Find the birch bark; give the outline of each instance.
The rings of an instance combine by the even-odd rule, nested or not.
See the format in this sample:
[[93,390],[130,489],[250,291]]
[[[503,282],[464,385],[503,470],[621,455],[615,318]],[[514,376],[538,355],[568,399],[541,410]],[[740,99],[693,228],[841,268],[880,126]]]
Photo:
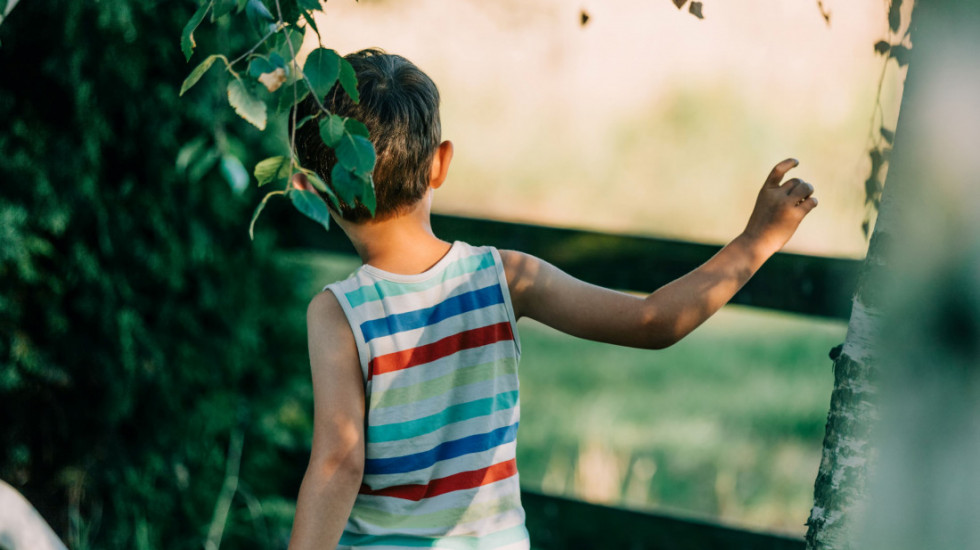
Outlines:
[[980,188],[976,183],[980,167],[980,65],[975,54],[980,48],[980,6],[968,0],[922,1],[915,7],[915,39],[885,197],[859,285],[843,351],[835,361],[835,383],[806,541],[808,550],[978,548],[980,529],[975,519],[980,502],[980,407]]
[[[814,487],[814,504],[806,524],[808,528],[805,538],[807,550],[849,550],[852,546],[854,528],[864,517],[867,484],[877,458],[872,438],[879,417],[877,393],[879,372],[882,367],[878,347],[884,303],[880,289],[891,273],[889,263],[894,234],[904,219],[903,180],[889,177],[855,294],[844,344],[834,358],[834,385],[827,421],[821,461]],[[907,80],[892,155],[893,159],[902,155],[909,142],[904,115],[911,99]]]

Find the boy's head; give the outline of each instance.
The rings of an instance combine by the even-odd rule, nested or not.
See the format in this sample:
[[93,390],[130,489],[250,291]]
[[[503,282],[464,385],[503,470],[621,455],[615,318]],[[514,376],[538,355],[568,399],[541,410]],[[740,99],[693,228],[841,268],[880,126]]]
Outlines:
[[[355,105],[338,83],[325,96],[323,105],[335,115],[355,118],[366,125],[378,156],[373,175],[377,204],[375,219],[383,219],[397,215],[421,200],[428,190],[433,156],[441,141],[438,90],[430,78],[407,59],[375,49],[367,49],[345,56],[356,72],[360,102]],[[296,130],[296,153],[301,166],[315,171],[329,186],[331,170],[336,161],[335,153],[322,142],[317,124],[309,123]],[[341,216],[347,221],[362,222],[372,218],[369,212],[363,205],[341,204]],[[297,105],[297,120],[319,111],[314,98],[310,97]]]

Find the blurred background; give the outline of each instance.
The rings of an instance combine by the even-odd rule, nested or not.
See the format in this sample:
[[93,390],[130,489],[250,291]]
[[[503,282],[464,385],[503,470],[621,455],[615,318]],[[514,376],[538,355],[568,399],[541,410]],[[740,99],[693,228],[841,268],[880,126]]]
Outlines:
[[[187,64],[179,50],[180,31],[196,7],[193,2],[22,0],[0,24],[0,414],[0,476],[32,501],[72,548],[284,547],[309,450],[312,406],[305,338],[305,304],[320,288],[357,268],[356,257],[280,247],[284,234],[323,231],[293,213],[260,219],[252,242],[246,229],[260,191],[240,178],[258,160],[284,151],[285,126],[278,119],[262,134],[239,119],[225,102],[226,76],[215,70],[183,98],[176,97],[183,78],[208,52],[243,53],[256,39],[221,21],[204,23],[196,34],[199,53]],[[888,35],[887,2],[704,2],[702,20],[664,0],[477,2],[333,0],[316,20],[324,44],[343,53],[374,46],[406,56],[432,76],[442,92],[443,135],[457,146],[449,182],[435,196],[438,213],[720,244],[739,233],[771,165],[791,155],[802,161],[795,174],[815,184],[821,204],[788,246],[792,252],[857,259],[868,248],[861,223],[874,217],[865,202],[869,149],[881,125],[894,129],[904,74],[873,51],[873,44]],[[584,342],[522,320],[522,418],[518,462],[527,489],[594,502],[719,520],[742,527],[801,535],[809,511],[832,381],[828,350],[844,340],[845,322],[730,305],[686,340],[663,352],[643,352]],[[304,52],[316,48],[317,34],[306,32]]]

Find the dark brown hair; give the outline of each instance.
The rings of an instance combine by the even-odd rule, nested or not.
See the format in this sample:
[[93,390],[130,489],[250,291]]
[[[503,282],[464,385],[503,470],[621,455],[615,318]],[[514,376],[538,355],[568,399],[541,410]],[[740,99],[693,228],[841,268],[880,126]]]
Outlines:
[[[396,215],[423,198],[427,190],[433,155],[441,140],[438,90],[430,78],[406,58],[377,49],[366,49],[344,56],[353,67],[357,76],[360,101],[356,105],[338,83],[324,97],[324,106],[334,114],[357,119],[366,125],[377,154],[377,160],[373,174],[377,204],[375,219],[382,219]],[[330,174],[336,159],[333,151],[322,142],[316,122],[309,122],[296,131],[296,155],[301,165],[316,172],[324,182],[330,185]],[[351,205],[341,202],[340,213],[345,220],[361,222],[372,218],[369,212],[362,204]],[[296,120],[317,112],[318,107],[312,96],[297,104]]]

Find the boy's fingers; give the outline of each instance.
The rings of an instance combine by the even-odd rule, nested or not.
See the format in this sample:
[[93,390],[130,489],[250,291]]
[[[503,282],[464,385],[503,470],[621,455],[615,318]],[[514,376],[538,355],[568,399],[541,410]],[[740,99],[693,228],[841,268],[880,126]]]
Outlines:
[[794,196],[802,199],[810,196],[814,191],[814,187],[808,183],[797,179],[793,185],[787,191],[787,195]]
[[803,181],[799,178],[794,178],[787,180],[777,187],[784,190],[787,195],[790,195]]
[[797,166],[800,163],[795,159],[790,158],[778,163],[772,170],[765,182],[764,187],[778,187],[784,176],[789,170]]
[[810,196],[797,205],[804,210],[804,213],[808,213],[814,209],[818,205],[818,201],[816,197]]

